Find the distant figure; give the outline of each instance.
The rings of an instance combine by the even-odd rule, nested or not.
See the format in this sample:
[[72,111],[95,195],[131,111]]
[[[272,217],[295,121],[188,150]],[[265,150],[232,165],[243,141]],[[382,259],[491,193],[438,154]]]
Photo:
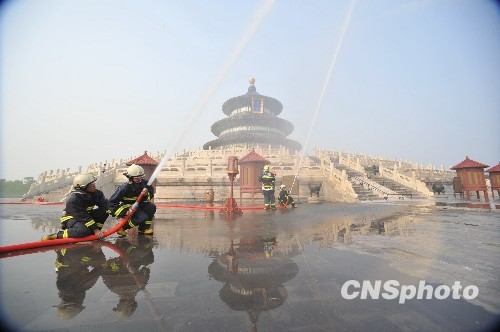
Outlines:
[[214,199],[214,190],[212,189],[210,189],[205,192],[205,201],[208,203],[213,203]]
[[276,210],[275,197],[275,175],[270,170],[270,165],[264,165],[263,172],[259,178],[259,181],[262,182],[262,192],[264,196],[264,209],[267,210],[271,209]]
[[[153,234],[152,223],[156,210],[156,205],[151,202],[154,196],[154,191],[152,186],[147,184],[147,181],[144,179],[145,171],[140,165],[132,164],[124,174],[128,178],[128,182],[118,187],[114,194],[110,197],[108,205],[112,215],[118,218],[123,218],[124,216],[132,214],[130,221],[117,231],[118,235],[123,237],[127,235],[126,230],[138,226],[138,234],[150,235]],[[141,193],[144,192],[145,194],[136,211],[132,213],[131,207]]]
[[278,201],[280,205],[285,207],[291,204],[292,208],[296,208],[296,206],[293,198],[290,194],[288,190],[287,192],[285,185],[281,184],[283,185],[280,185],[280,191],[278,199]]
[[102,191],[96,189],[95,182],[97,180],[92,174],[78,174],[73,181],[73,188],[66,202],[66,206],[61,217],[61,229],[56,233],[48,235],[42,237],[42,241],[53,240],[59,238],[76,238],[85,237],[93,234],[100,238],[105,237],[101,230],[105,221],[109,215],[107,211],[107,201]]

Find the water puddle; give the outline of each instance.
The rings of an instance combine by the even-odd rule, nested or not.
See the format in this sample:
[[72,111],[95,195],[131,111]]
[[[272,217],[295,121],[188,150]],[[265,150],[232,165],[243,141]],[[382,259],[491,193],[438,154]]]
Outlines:
[[496,209],[500,209],[500,205],[499,204],[481,203],[461,202],[436,202],[435,205],[440,207],[445,206],[462,208],[483,209],[488,209],[492,210]]

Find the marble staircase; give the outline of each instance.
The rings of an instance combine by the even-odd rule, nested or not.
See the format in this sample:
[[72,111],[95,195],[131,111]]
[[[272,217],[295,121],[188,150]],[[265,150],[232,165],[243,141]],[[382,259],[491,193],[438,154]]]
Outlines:
[[358,196],[358,199],[363,201],[381,199],[380,195],[374,192],[373,188],[367,185],[360,180],[364,177],[364,175],[344,165],[339,164],[335,164],[335,168],[336,168],[342,171],[343,169],[348,175],[348,179],[351,183],[354,190]]
[[409,187],[403,185],[385,177],[378,175],[372,175],[369,179],[383,186],[388,188],[394,193],[390,194],[400,196],[397,198],[413,198],[411,199],[420,198],[424,198],[425,196],[413,189]]

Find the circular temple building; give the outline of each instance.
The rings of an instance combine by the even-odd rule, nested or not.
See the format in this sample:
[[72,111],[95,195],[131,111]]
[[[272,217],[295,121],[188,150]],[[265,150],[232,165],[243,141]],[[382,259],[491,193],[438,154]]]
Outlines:
[[297,152],[302,148],[300,143],[286,137],[292,133],[294,128],[290,121],[277,117],[282,112],[283,106],[279,101],[273,98],[261,95],[256,90],[254,84],[256,79],[252,78],[249,80],[250,85],[246,94],[228,100],[223,104],[222,111],[229,117],[215,122],[211,127],[211,132],[219,138],[205,143],[203,149],[207,150],[211,149],[232,147],[261,148],[266,148],[270,146],[274,148],[286,147],[291,152]]

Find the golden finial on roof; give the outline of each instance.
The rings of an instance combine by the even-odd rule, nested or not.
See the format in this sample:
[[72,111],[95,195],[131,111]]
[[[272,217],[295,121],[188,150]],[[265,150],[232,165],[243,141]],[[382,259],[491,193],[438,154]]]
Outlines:
[[250,85],[254,85],[255,81],[255,78],[251,77],[250,76],[249,81]]

